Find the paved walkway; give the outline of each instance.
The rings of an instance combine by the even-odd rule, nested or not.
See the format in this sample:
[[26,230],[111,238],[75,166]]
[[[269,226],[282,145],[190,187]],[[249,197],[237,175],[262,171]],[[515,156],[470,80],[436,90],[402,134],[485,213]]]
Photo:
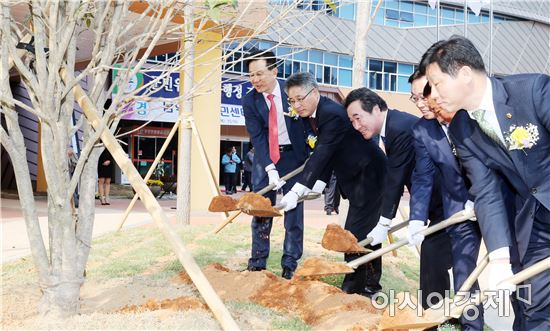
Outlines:
[[[23,216],[19,202],[16,198],[0,198],[0,229],[2,233],[2,263],[30,255],[30,249]],[[127,207],[131,200],[126,198],[112,198],[110,206],[102,206],[97,199],[96,204],[93,238],[116,230]],[[327,216],[323,210],[324,204],[323,198],[305,202],[305,223],[307,227],[324,228],[330,223],[338,223],[343,224],[344,218],[343,214]],[[123,227],[127,228],[145,225],[154,223],[142,203],[138,200]],[[510,330],[513,322],[513,314],[509,317],[498,317],[497,308],[485,311],[486,323],[494,330]],[[207,211],[192,211],[191,216],[191,224],[219,224],[222,220],[221,213],[211,213]],[[37,211],[44,241],[48,244],[47,229],[47,206],[46,197],[39,195],[36,199]],[[175,211],[176,201],[165,195],[159,202],[167,216],[169,221],[175,222]],[[487,274],[483,273],[479,280],[481,288],[486,286]],[[241,222],[250,222],[251,217],[244,215],[239,217],[236,221]],[[406,228],[395,233],[399,238],[406,238]],[[232,196],[236,199],[244,193],[240,192]],[[408,205],[408,199],[404,198],[401,204]],[[345,209],[345,201],[340,209]]]

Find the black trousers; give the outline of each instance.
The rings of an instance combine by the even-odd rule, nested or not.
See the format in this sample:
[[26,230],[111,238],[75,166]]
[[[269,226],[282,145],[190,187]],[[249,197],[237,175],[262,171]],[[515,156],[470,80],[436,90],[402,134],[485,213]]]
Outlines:
[[235,176],[238,174],[234,173],[225,172],[224,177],[225,177],[224,180],[225,192],[227,193],[236,192],[236,181],[237,177]]

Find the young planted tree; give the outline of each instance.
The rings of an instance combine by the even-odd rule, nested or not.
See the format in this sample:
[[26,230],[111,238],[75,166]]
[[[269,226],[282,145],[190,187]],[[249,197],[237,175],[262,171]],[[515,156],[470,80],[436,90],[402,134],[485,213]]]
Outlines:
[[[248,34],[237,39],[243,44],[267,30],[273,25],[300,18],[306,26],[315,15],[306,19],[292,10],[294,5],[267,9],[263,19],[250,23],[249,18],[258,13],[253,1],[245,2],[236,10],[236,1],[227,0],[189,1],[105,1],[30,1],[1,1],[0,6],[0,110],[2,117],[0,140],[12,160],[32,254],[43,294],[39,310],[44,315],[67,316],[78,312],[80,287],[84,281],[84,272],[91,245],[94,216],[94,201],[98,158],[104,147],[108,148],[124,171],[132,171],[122,156],[122,150],[113,138],[113,133],[126,108],[139,101],[152,101],[151,95],[162,84],[156,84],[174,72],[183,72],[186,87],[178,99],[158,100],[168,107],[175,104],[190,106],[190,100],[204,89],[204,81],[193,81],[194,47],[199,41],[199,33],[214,31],[224,36],[214,48],[234,37],[237,25],[248,25]],[[18,122],[18,109],[24,109],[37,117],[40,124],[40,145],[45,180],[47,184],[49,244],[45,244],[38,221],[23,135]],[[183,243],[168,230],[155,199],[147,200],[146,206],[178,253],[178,257],[186,269],[198,270],[197,278],[191,277],[218,318],[224,320],[224,309],[214,309],[217,300],[209,298],[213,292],[192,258],[184,249]],[[147,62],[157,45],[178,40],[184,45],[172,61],[153,65]],[[128,93],[113,93],[114,87],[127,86],[138,73],[146,70],[163,71],[162,76]],[[73,172],[69,171],[67,147],[77,131],[81,132],[82,146],[79,159]],[[15,98],[9,86],[12,79],[18,79],[27,91],[31,103],[25,103]],[[149,191],[137,175],[131,178],[132,184],[143,200],[149,199]],[[72,120],[76,103],[83,107],[84,113],[74,125]],[[186,200],[182,204],[189,206],[189,175],[178,186],[186,187]],[[78,209],[70,202],[77,187],[80,196]],[[185,167],[181,163],[178,172],[190,172],[188,162]],[[112,104],[106,109],[102,108],[106,100],[112,97]],[[226,317],[224,327],[229,328],[234,326]],[[117,77],[111,78],[112,69],[117,69]],[[188,147],[192,137],[185,134]],[[232,56],[227,52],[222,60]],[[191,130],[186,125],[179,130]],[[289,35],[279,41],[284,43]],[[221,70],[217,66],[212,72]]]

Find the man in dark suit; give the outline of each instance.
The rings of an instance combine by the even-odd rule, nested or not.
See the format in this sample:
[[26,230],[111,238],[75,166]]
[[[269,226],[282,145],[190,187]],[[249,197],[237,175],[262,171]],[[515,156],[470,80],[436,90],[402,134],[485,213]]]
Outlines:
[[[428,104],[429,88],[426,77],[418,70],[413,73],[409,79],[411,86],[411,100],[421,112],[423,116],[413,127],[414,143],[416,158],[416,164],[412,176],[412,186],[410,202],[410,219],[424,223],[428,217],[429,203],[434,184],[433,178],[437,169],[441,174],[441,189],[443,200],[444,217],[448,218],[461,210],[473,208],[473,198],[468,195],[469,182],[453,151],[454,147],[450,142],[447,134],[450,118],[437,117],[439,109],[434,112]],[[446,230],[451,240],[454,289],[458,290],[476,266],[481,240],[481,235],[478,224],[474,222],[463,222],[450,227]],[[477,307],[479,313],[476,318],[463,315],[460,320],[463,330],[482,330],[484,325],[483,316],[483,307],[480,303]],[[477,282],[469,289],[472,294],[479,290]]]
[[[412,132],[412,127],[418,120],[416,116],[396,110],[388,109],[385,101],[374,92],[366,88],[359,88],[349,93],[345,102],[348,115],[355,129],[361,133],[365,139],[370,139],[379,134],[388,159],[388,174],[383,198],[381,215],[377,226],[366,235],[373,238],[373,245],[382,243],[385,239],[392,220],[395,216],[405,185],[411,192],[411,177],[415,164],[414,138]],[[422,303],[425,308],[438,303],[443,298],[450,287],[449,282],[448,270],[451,265],[450,237],[442,230],[429,237],[424,241],[409,237],[411,243],[422,243],[420,266],[420,288],[422,292]],[[443,220],[443,211],[439,184],[436,184],[431,196],[428,216],[432,225]],[[424,228],[424,221],[409,224],[409,233],[416,233]],[[370,288],[366,290],[376,292],[381,288]],[[435,182],[439,183],[439,175],[436,171]],[[428,297],[435,299],[428,302]]]
[[[282,187],[284,193],[288,192],[301,176],[298,175],[286,183],[279,178],[302,165],[307,156],[303,122],[286,116],[288,112],[287,96],[277,80],[277,65],[273,52],[257,51],[249,55],[247,62],[250,79],[254,89],[243,98],[243,108],[246,127],[250,136],[251,142],[255,148],[255,154],[252,171],[252,182],[254,191],[258,191],[269,184],[276,184],[275,189],[266,196],[275,204],[277,190]],[[285,235],[282,260],[282,277],[290,279],[303,252],[303,204],[299,204],[296,209],[286,212],[284,217]],[[252,248],[247,270],[252,271],[265,270],[270,248],[269,238],[272,225],[272,218],[254,217],[251,224],[252,232]]]
[[[367,233],[375,226],[380,214],[381,195],[383,191],[386,172],[386,157],[373,141],[363,139],[351,126],[343,106],[319,94],[317,82],[311,73],[295,73],[287,79],[286,86],[289,97],[289,102],[309,126],[316,137],[316,144],[303,172],[302,178],[283,198],[281,202],[286,204],[285,210],[290,210],[296,206],[297,199],[308,191],[310,187],[317,186],[321,182],[326,183],[329,179],[333,169],[341,192],[349,201],[349,209],[344,229],[349,230],[360,240],[365,238]],[[379,286],[381,272],[373,272],[375,265],[381,265],[381,258],[369,263],[358,267],[354,273],[346,275],[342,284],[342,291],[366,295],[365,286]],[[358,258],[358,254],[345,254],[344,259],[348,261]],[[371,245],[372,250],[380,247]]]
[[[449,39],[433,44],[423,56],[421,67],[426,69],[426,73],[432,89],[432,96],[445,111],[456,112],[449,129],[451,140],[456,144],[457,152],[472,184],[470,191],[475,197],[475,210],[485,244],[490,253],[489,274],[489,289],[514,289],[513,285],[503,281],[516,272],[550,255],[550,77],[542,74],[513,75],[502,78],[488,78],[482,57],[472,43],[466,38],[454,36]],[[529,303],[518,302],[514,329],[550,330],[550,272],[547,271],[529,279],[531,299]],[[525,298],[526,287],[519,290],[519,296]],[[513,196],[515,203],[506,203],[505,198]]]

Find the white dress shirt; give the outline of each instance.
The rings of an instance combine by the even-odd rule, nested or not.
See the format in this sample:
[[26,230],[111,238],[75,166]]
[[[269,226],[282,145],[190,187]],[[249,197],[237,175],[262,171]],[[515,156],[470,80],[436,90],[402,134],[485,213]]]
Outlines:
[[[275,95],[273,99],[277,110],[278,137],[279,145],[290,145],[291,143],[286,125],[283,108],[281,91],[280,86],[278,81],[276,81],[276,85],[274,90],[271,94]],[[271,104],[268,98],[269,93],[263,93],[264,98],[269,110],[271,105]]]

